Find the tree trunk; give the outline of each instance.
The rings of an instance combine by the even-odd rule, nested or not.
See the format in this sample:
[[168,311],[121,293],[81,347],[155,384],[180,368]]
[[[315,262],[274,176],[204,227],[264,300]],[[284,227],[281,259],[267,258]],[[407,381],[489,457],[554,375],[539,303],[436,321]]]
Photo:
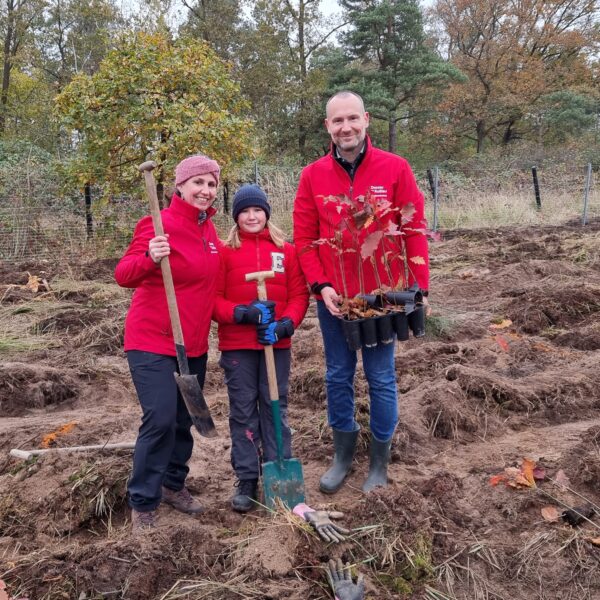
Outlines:
[[476,126],[477,140],[477,145],[476,150],[477,154],[483,152],[485,137],[486,137],[485,122],[482,120],[478,121]]
[[392,153],[396,153],[397,141],[397,120],[393,114],[388,117],[388,151]]
[[8,101],[8,94],[10,83],[10,76],[12,68],[12,56],[11,49],[13,45],[15,9],[13,0],[7,0],[7,13],[6,30],[3,53],[3,63],[2,86],[0,93],[0,135],[4,134],[6,127],[6,113]]

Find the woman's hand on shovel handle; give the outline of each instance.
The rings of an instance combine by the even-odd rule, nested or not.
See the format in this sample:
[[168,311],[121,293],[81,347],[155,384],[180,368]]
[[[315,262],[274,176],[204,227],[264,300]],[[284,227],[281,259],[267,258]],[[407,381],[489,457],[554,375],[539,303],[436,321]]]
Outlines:
[[170,254],[170,247],[168,241],[169,234],[165,234],[165,236],[157,236],[153,238],[149,241],[148,255],[152,259],[154,263],[158,264],[161,260],[161,259]]

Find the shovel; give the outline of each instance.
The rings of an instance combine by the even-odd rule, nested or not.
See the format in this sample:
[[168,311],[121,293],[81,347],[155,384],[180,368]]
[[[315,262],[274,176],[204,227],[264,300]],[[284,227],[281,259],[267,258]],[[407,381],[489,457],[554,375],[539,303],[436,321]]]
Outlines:
[[[174,373],[175,380],[195,427],[200,434],[206,437],[215,437],[217,434],[213,420],[196,375],[190,374],[176,298],[172,275],[168,255],[160,260],[163,280],[166,292],[168,307],[175,344],[179,373]],[[137,167],[144,175],[147,193],[155,232],[157,236],[164,236],[164,232],[156,190],[156,186],[152,171],[158,165],[153,161],[148,161]]]
[[[293,509],[296,505],[305,501],[302,466],[299,460],[294,458],[284,460],[283,453],[282,424],[273,347],[267,344],[264,349],[267,375],[277,450],[277,459],[262,464],[262,475],[265,506],[269,508],[275,508],[277,498],[289,508]],[[262,301],[267,300],[265,280],[275,276],[274,271],[263,271],[248,274],[244,277],[248,281],[257,280],[258,299]]]

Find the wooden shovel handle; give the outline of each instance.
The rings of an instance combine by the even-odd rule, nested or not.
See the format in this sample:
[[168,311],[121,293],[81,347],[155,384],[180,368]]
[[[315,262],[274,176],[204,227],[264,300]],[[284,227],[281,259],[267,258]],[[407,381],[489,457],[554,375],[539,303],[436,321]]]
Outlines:
[[[269,345],[264,347],[267,376],[271,401],[279,399],[273,347]],[[266,284],[265,280],[275,277],[274,271],[262,271],[258,272],[245,274],[246,281],[256,281],[257,285],[257,292],[258,300],[263,301],[267,300]]]
[[[161,259],[160,264],[168,303],[168,307],[175,344],[180,346],[184,346],[183,334],[177,304],[172,274],[170,266],[169,257],[166,256]],[[138,167],[144,176],[146,188],[150,206],[150,210],[156,236],[164,236],[164,232],[158,199],[156,192],[156,185],[152,170],[158,165],[153,161],[147,161]],[[186,372],[181,374],[188,374],[190,369],[186,369]]]

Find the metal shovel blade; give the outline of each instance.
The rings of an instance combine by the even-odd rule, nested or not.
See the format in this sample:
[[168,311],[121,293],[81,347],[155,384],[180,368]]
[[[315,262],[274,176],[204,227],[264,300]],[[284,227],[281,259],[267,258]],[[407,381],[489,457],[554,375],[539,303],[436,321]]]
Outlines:
[[269,508],[275,508],[277,498],[286,505],[289,509],[293,509],[296,505],[305,501],[303,472],[301,463],[298,459],[292,458],[279,461],[272,461],[264,463],[262,467],[263,488],[265,505]]
[[205,437],[213,437],[217,436],[215,425],[211,416],[205,399],[197,378],[195,375],[187,374],[182,375],[174,373],[176,383],[183,398],[194,425],[198,432]]

